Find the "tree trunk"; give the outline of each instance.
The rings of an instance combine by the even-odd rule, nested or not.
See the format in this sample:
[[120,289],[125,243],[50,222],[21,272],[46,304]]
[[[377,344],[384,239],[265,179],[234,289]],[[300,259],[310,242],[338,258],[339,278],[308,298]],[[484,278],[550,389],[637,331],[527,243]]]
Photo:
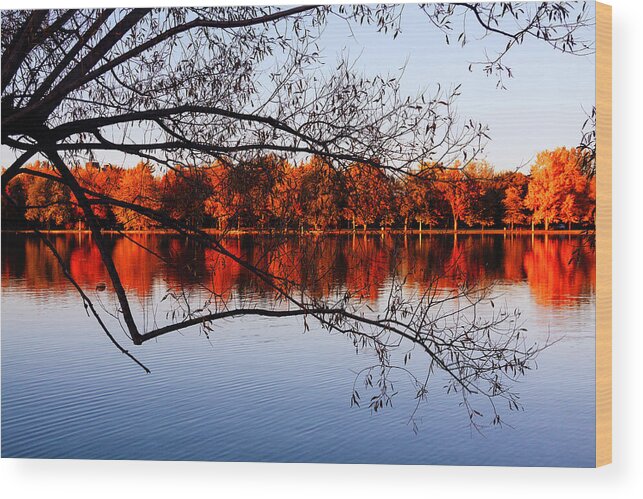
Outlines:
[[419,231],[421,234],[422,230],[422,222],[420,219],[419,224]]
[[458,220],[456,216],[454,214],[454,232],[457,232],[458,228]]
[[408,217],[404,219],[404,233],[408,232],[407,231],[408,219]]
[[549,220],[547,217],[545,220],[545,227],[544,225],[545,231],[547,231],[549,230]]

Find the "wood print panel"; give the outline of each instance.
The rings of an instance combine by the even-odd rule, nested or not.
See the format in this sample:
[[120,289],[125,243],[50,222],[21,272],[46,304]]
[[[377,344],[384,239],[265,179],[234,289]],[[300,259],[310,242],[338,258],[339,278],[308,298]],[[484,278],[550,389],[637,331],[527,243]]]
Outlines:
[[611,217],[612,213],[611,202],[612,149],[611,142],[611,100],[612,86],[611,63],[612,39],[611,6],[597,3],[597,195],[597,256],[596,351],[596,465],[600,466],[610,463],[612,459],[612,408],[611,373],[612,367],[611,322],[612,290],[611,292],[612,238]]

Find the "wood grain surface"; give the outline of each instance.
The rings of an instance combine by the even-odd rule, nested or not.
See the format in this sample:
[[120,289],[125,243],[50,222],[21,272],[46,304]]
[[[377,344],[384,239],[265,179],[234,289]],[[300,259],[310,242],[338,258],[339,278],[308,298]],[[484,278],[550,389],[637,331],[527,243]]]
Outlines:
[[597,270],[596,297],[596,466],[601,466],[612,462],[612,265],[612,228],[611,224],[612,210],[612,49],[612,8],[608,4],[596,3],[596,29],[597,39],[596,62],[597,152],[597,209],[596,224],[597,228],[596,245]]

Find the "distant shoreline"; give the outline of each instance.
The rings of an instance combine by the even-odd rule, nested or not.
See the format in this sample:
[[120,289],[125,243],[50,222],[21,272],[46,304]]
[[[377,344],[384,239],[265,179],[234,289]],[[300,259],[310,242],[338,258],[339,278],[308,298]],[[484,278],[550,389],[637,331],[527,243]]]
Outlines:
[[[529,235],[582,235],[589,234],[594,235],[596,229],[538,229],[532,230],[528,229],[483,229],[460,229],[456,231],[449,229],[408,230],[398,229],[375,229],[359,230],[343,229],[321,230],[306,230],[302,231],[289,229],[284,231],[265,229],[238,229],[223,231],[216,229],[201,229],[204,233],[219,235],[233,236],[250,235],[260,235],[264,236],[277,235],[378,235],[386,234],[399,235]],[[101,230],[105,234],[177,234],[174,230],[150,230]],[[69,229],[39,229],[41,233],[54,234],[91,234],[91,230],[85,229],[81,230]],[[33,230],[23,229],[2,229],[1,233],[32,234]]]

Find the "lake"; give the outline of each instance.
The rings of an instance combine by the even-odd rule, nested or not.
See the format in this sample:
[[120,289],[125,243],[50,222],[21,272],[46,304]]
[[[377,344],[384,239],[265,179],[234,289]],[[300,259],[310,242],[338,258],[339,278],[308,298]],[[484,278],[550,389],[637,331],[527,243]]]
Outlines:
[[[369,348],[358,351],[343,334],[330,333],[310,319],[295,317],[243,317],[215,321],[209,334],[195,326],[133,347],[112,316],[117,307],[110,289],[100,290],[108,278],[89,234],[58,234],[50,236],[72,273],[97,305],[120,341],[153,372],[147,374],[113,347],[94,319],[87,316],[78,295],[45,245],[34,235],[2,233],[2,457],[429,464],[543,466],[593,466],[595,453],[595,256],[584,237],[567,235],[380,235],[290,236],[283,238],[244,235],[225,239],[224,246],[232,253],[304,285],[310,296],[322,298],[340,296],[348,289],[373,313],[383,310],[394,276],[403,276],[403,287],[416,297],[433,276],[441,276],[439,288],[447,290],[463,281],[493,287],[496,304],[520,310],[529,342],[557,341],[538,356],[536,369],[527,372],[513,387],[520,395],[523,411],[499,407],[506,425],[475,431],[458,394],[446,393],[443,378],[436,374],[425,403],[420,404],[411,422],[417,402],[414,390],[400,379],[393,406],[377,412],[350,404],[356,373],[378,361]],[[191,303],[201,303],[212,289],[220,301],[248,307],[274,307],[274,293],[242,267],[210,250],[204,250],[177,236],[141,234],[128,237],[109,235],[111,251],[141,329],[148,330],[169,320],[168,290],[185,289]],[[429,360],[415,351],[408,369],[421,372]]]

